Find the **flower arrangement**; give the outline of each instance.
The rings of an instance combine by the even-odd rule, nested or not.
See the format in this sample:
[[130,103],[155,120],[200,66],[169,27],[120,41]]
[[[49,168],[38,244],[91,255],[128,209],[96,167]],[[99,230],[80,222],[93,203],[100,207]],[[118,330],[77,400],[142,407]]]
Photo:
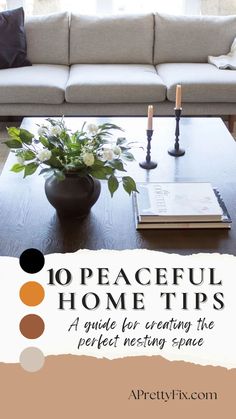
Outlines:
[[17,163],[12,166],[11,170],[16,173],[24,171],[24,177],[32,175],[40,166],[41,170],[39,174],[44,174],[49,177],[54,174],[59,181],[65,180],[65,175],[73,173],[81,176],[92,175],[94,178],[107,180],[111,197],[118,188],[121,182],[125,191],[130,195],[132,191],[136,191],[136,184],[132,177],[121,174],[121,179],[117,176],[117,172],[125,173],[125,162],[134,160],[133,154],[130,151],[130,147],[125,138],[118,138],[112,141],[112,130],[123,130],[115,124],[106,123],[99,125],[83,123],[82,129],[72,133],[66,126],[63,118],[59,120],[48,118],[44,124],[39,126],[38,131],[38,139],[35,135],[24,129],[14,127],[8,128],[8,132],[10,139],[4,143],[13,151],[17,158]]

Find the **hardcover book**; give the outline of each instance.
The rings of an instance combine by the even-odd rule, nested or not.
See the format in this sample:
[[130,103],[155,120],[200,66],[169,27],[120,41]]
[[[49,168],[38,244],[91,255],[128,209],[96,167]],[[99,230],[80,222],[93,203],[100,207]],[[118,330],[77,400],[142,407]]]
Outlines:
[[160,222],[158,217],[156,221],[152,221],[147,217],[141,220],[141,217],[139,213],[139,209],[137,201],[137,193],[133,193],[133,200],[135,220],[135,224],[137,229],[230,229],[232,221],[225,204],[219,192],[216,188],[213,188],[214,193],[220,207],[222,211],[222,215],[220,221],[202,221],[201,219],[198,221],[166,221]]
[[137,204],[138,214],[140,222],[188,222],[221,221],[223,213],[210,183],[182,183],[174,182],[172,183],[139,183],[138,186],[139,194],[135,193]]

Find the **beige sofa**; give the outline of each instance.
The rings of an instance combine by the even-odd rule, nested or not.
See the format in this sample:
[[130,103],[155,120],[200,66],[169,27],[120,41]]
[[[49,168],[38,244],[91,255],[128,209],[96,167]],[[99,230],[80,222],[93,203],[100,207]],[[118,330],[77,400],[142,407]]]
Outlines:
[[183,114],[188,115],[236,115],[236,70],[219,70],[207,62],[208,55],[219,55],[228,53],[236,32],[236,16],[222,17],[185,17],[154,14],[101,17],[61,13],[47,16],[29,17],[25,24],[28,48],[28,56],[33,65],[28,67],[0,70],[0,115],[28,116],[33,115],[43,116],[58,115],[145,115],[148,103],[154,104],[155,115],[173,115],[176,83],[181,83],[183,87]]

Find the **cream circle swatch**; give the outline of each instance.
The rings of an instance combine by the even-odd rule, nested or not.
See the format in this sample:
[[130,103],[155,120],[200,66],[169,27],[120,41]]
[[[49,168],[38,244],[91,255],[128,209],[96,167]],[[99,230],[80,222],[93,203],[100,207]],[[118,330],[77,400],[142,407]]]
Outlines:
[[26,371],[30,372],[34,372],[38,371],[43,367],[45,360],[44,353],[43,355],[42,351],[35,347],[29,347],[27,348],[21,352],[19,362],[20,360],[21,367]]

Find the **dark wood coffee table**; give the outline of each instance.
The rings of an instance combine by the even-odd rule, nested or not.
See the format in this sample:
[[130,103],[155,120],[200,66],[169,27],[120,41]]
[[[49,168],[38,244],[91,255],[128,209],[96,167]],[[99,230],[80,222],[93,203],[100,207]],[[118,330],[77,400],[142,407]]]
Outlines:
[[[136,231],[133,212],[132,200],[121,188],[111,200],[106,183],[102,185],[102,191],[101,196],[88,217],[82,220],[74,221],[62,220],[58,218],[54,209],[48,202],[44,193],[44,177],[35,175],[22,180],[22,174],[17,175],[10,172],[9,168],[14,160],[14,155],[9,157],[0,178],[0,255],[14,256],[18,257],[26,248],[34,247],[39,249],[45,254],[56,252],[73,252],[81,248],[94,249],[126,249],[143,248],[183,254],[190,254],[198,252],[214,252],[227,253],[236,255],[236,143],[220,118],[182,118],[180,140],[187,153],[182,157],[177,158],[171,157],[166,150],[174,143],[175,118],[154,118],[154,134],[152,144],[152,156],[158,163],[158,168],[148,172],[137,165],[145,156],[145,152],[141,149],[137,149],[136,155],[137,161],[129,166],[129,172],[138,181],[207,181],[218,187],[233,220],[231,231],[219,230],[158,230]],[[126,131],[125,135],[132,140],[140,140],[146,146],[145,134],[147,118],[104,118],[105,121],[111,121],[123,127]],[[37,129],[35,123],[42,123],[42,118],[25,118],[22,125],[32,131]],[[78,129],[86,118],[68,118],[67,125],[73,129]],[[101,122],[102,118],[87,118],[91,122]]]

